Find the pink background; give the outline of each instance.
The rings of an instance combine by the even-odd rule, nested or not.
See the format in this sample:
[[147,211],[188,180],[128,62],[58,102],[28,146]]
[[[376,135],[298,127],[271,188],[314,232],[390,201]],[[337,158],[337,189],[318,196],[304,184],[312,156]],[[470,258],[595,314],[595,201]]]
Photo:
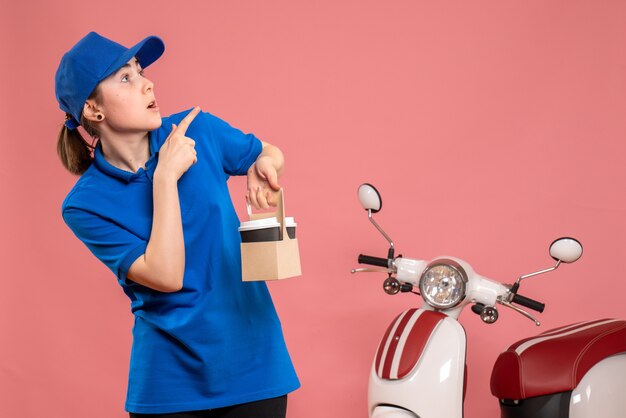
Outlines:
[[[414,295],[386,296],[381,289],[383,275],[350,275],[358,253],[385,255],[386,243],[369,224],[356,199],[356,187],[366,180],[380,187],[385,203],[378,219],[404,256],[428,259],[445,253],[468,260],[480,274],[510,282],[522,274],[551,265],[547,247],[556,236],[573,235],[583,242],[586,252],[579,263],[524,283],[524,293],[547,303],[541,330],[514,312],[502,309],[500,322],[489,327],[468,311],[460,317],[467,330],[469,381],[465,417],[499,416],[488,386],[491,367],[498,353],[516,339],[567,323],[600,317],[626,317],[623,268],[626,203],[624,191],[626,144],[626,3],[619,1],[284,1],[91,2],[68,0],[61,2],[0,2],[0,125],[3,131],[0,158],[2,239],[0,243],[2,290],[0,297],[0,417],[122,417],[132,326],[129,303],[112,276],[61,222],[60,203],[76,179],[64,171],[55,154],[56,135],[64,117],[54,98],[53,76],[62,54],[91,29],[129,46],[153,33],[166,40],[166,54],[146,73],[155,82],[158,101],[165,114],[197,105],[281,148],[286,155],[286,208],[298,223],[304,276],[270,285],[303,387],[289,397],[290,417],[365,417],[367,378],[378,341],[390,320],[403,310],[421,303]],[[244,179],[236,179],[231,187],[237,208],[243,214]]]

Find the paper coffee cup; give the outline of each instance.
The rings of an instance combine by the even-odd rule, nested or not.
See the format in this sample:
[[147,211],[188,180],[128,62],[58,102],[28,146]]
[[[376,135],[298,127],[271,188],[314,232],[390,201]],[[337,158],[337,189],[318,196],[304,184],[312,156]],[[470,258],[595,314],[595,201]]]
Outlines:
[[280,238],[280,223],[278,222],[276,217],[262,219],[249,221],[241,223],[238,229],[240,233],[242,242],[253,242],[274,241],[278,241]]
[[288,236],[292,239],[295,239],[296,235],[296,229],[297,225],[293,217],[285,217],[285,224]]

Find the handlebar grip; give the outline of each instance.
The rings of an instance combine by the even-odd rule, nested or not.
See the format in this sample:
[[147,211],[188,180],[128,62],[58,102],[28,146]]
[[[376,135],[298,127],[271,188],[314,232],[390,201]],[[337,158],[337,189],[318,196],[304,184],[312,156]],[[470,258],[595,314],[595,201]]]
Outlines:
[[520,294],[515,294],[512,300],[513,302],[539,312],[543,312],[545,308],[545,304],[523,296],[519,295]]
[[358,258],[358,263],[361,264],[367,264],[387,268],[389,267],[389,263],[387,258],[383,258],[364,255],[360,254]]

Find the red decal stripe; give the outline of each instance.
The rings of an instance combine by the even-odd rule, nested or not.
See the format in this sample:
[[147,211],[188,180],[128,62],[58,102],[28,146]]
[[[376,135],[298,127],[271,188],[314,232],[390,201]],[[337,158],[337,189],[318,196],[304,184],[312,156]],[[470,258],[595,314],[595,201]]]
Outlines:
[[375,365],[375,369],[377,373],[380,369],[381,359],[382,361],[382,355],[388,338],[394,326],[399,319],[403,315],[401,314],[394,319],[388,327],[379,345],[378,351],[376,356]]
[[392,338],[387,353],[386,357],[384,360],[384,364],[382,373],[381,378],[386,379],[390,379],[390,375],[392,363],[394,358],[399,339],[403,332],[407,324],[417,309],[410,309],[402,319],[395,332],[391,337]]
[[441,320],[445,318],[444,314],[432,311],[423,311],[411,329],[401,354],[398,370],[398,378],[400,379],[409,374],[417,363],[429,339],[435,328]]
[[604,321],[602,320],[592,320],[564,326],[554,329],[549,330],[537,335],[520,340],[515,343],[509,347],[508,351],[515,351],[518,347],[527,342],[535,339],[564,332],[574,331],[574,330],[590,325]]

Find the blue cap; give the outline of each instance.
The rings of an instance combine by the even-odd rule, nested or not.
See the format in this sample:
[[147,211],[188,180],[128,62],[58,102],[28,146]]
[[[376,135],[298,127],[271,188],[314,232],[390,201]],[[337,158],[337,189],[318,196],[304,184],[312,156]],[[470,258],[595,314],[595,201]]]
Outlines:
[[61,109],[73,117],[66,119],[65,125],[72,130],[78,127],[84,104],[100,82],[118,70],[134,57],[136,57],[141,67],[145,68],[155,61],[163,54],[165,47],[163,41],[155,36],[148,37],[129,49],[94,32],[90,32],[65,54],[61,60],[55,76],[55,94]]

